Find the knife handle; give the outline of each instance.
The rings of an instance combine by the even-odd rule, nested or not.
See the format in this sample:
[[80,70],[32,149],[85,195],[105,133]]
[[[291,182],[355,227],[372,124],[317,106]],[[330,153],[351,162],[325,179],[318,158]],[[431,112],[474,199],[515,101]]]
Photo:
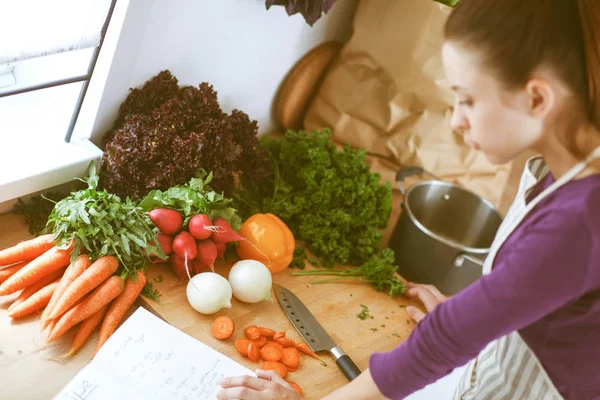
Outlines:
[[340,369],[348,379],[349,381],[353,380],[361,374],[361,371],[347,354],[345,354],[340,357],[336,359],[336,363]]

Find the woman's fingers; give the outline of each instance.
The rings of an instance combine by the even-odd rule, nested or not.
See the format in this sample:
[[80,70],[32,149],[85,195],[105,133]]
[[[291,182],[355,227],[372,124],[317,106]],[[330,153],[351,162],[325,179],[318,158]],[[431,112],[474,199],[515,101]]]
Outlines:
[[418,286],[410,287],[404,294],[410,297],[416,297],[424,304],[427,311],[432,311],[440,302],[429,290],[419,284]]
[[251,389],[258,390],[264,390],[266,386],[266,381],[260,377],[255,377],[244,375],[240,376],[224,378],[220,383],[223,388],[244,387]]
[[272,370],[263,370],[257,369],[255,372],[259,378],[270,381],[276,383],[277,383],[287,388],[292,389],[292,387],[288,384],[289,383],[279,376],[276,371]]
[[426,284],[428,285],[421,285],[424,287],[432,293],[435,298],[442,302],[447,300],[447,296],[443,295],[439,290],[438,288],[433,285]]
[[412,306],[408,306],[410,307],[407,307],[407,311],[410,317],[418,323],[419,322],[424,318],[425,318],[426,314],[416,307]]
[[224,389],[218,392],[216,397],[220,400],[231,400],[235,399],[244,400],[262,400],[266,398],[261,392],[245,387],[241,386],[237,386]]

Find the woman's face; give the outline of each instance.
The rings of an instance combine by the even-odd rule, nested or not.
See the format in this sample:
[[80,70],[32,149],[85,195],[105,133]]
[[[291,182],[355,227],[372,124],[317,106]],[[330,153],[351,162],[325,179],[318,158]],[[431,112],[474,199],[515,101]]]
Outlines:
[[443,45],[442,56],[447,79],[455,94],[455,101],[452,118],[452,129],[464,133],[466,142],[476,149],[483,151],[490,162],[497,164],[509,162],[524,151],[533,147],[540,138],[542,127],[541,122],[531,116],[529,98],[525,90],[516,90],[508,91],[503,89],[491,73],[486,73],[486,69],[479,61],[476,53],[468,50],[451,41]]

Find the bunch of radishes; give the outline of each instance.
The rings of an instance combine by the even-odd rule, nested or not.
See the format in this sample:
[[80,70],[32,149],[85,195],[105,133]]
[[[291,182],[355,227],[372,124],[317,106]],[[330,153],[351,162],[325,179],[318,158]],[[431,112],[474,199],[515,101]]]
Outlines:
[[[237,241],[242,239],[224,218],[216,218],[213,222],[207,214],[198,214],[191,217],[186,228],[182,215],[175,210],[164,208],[158,208],[147,213],[153,223],[160,231],[157,235],[157,239],[164,252],[169,258],[171,266],[180,279],[186,280],[208,268],[214,272],[214,263],[218,257],[223,257],[227,243]],[[150,258],[152,262],[162,262],[167,260],[162,260],[152,254]]]

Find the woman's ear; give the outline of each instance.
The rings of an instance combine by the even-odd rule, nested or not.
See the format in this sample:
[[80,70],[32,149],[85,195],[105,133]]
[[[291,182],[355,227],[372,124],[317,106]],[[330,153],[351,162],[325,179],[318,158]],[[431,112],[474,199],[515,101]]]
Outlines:
[[528,97],[529,112],[531,116],[537,119],[544,119],[552,110],[555,104],[556,98],[553,88],[544,79],[534,78],[527,83],[526,88],[527,97]]

